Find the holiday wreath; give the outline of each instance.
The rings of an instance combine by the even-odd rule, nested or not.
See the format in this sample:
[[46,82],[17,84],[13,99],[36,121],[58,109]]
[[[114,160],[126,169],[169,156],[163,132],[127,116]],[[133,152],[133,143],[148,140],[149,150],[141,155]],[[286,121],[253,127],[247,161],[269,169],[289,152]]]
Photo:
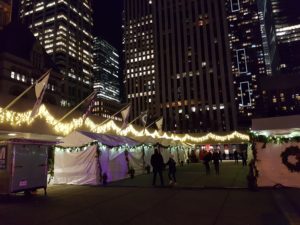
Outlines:
[[[285,149],[285,151],[281,153],[282,163],[292,172],[300,172],[300,151],[299,147],[295,146],[293,146]],[[290,156],[295,156],[297,160],[297,162],[295,164],[290,162],[289,159]]]

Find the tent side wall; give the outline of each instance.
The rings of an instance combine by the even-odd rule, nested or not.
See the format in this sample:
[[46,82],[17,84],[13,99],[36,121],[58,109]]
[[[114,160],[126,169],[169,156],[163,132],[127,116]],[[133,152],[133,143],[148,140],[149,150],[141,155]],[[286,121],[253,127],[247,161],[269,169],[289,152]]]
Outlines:
[[0,167],[0,194],[6,194],[10,192],[10,184],[11,176],[12,170],[11,172],[12,164],[12,153],[11,148],[12,150],[12,145],[10,144],[0,144],[0,158],[1,162]]
[[53,184],[66,184],[83,185],[87,184],[92,185],[98,185],[100,181],[99,164],[98,160],[97,145],[92,145],[85,150],[78,152],[68,152],[63,150],[55,149],[54,167],[54,179]]
[[[258,171],[258,175],[257,182],[258,187],[272,187],[278,185],[289,187],[293,187],[300,188],[300,181],[299,177],[300,167],[298,173],[297,171],[293,171],[287,166],[293,166],[297,165],[297,154],[293,154],[297,151],[298,151],[300,155],[300,143],[295,142],[281,143],[283,144],[268,143],[256,142],[255,145],[256,156],[256,160],[255,164]],[[287,161],[285,164],[283,159],[286,154]],[[288,157],[289,152],[293,153]],[[291,148],[293,151],[291,152]]]

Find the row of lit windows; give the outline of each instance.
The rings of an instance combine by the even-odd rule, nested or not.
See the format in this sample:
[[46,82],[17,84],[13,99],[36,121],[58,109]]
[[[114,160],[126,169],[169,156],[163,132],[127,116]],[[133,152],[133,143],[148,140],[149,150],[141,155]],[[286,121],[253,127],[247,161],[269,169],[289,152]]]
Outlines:
[[145,66],[136,68],[127,69],[127,73],[134,72],[136,72],[146,70],[144,71],[149,70],[152,68],[153,70],[155,67],[155,65],[147,65],[149,66]]
[[142,92],[138,93],[128,94],[128,98],[133,98],[146,96],[150,96],[155,95],[155,91],[150,91],[146,92]]
[[151,55],[140,57],[133,58],[131,59],[127,59],[126,62],[129,63],[138,62],[147,60],[152,59],[154,59],[154,55],[153,54]]
[[[19,73],[20,72],[11,71],[10,78],[11,76],[11,79],[23,82],[23,83],[27,83],[27,79],[28,79],[26,75]],[[49,82],[47,88],[48,89],[52,91],[55,91],[55,86],[50,84]],[[35,81],[32,77],[30,80],[31,84],[34,84]]]

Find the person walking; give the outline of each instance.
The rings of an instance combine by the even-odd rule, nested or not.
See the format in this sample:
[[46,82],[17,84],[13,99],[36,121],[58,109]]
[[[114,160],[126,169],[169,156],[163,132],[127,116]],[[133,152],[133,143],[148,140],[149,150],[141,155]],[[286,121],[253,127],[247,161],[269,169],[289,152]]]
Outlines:
[[168,174],[169,180],[170,180],[169,184],[172,185],[176,185],[176,163],[174,159],[174,155],[171,154],[168,161],[165,165],[167,165],[169,169]]
[[151,157],[151,164],[153,168],[153,180],[152,185],[155,186],[156,184],[156,179],[157,173],[159,174],[161,186],[164,186],[163,175],[162,177],[162,172],[164,165],[164,163],[162,155],[160,153],[157,148],[155,148],[154,153]]
[[213,153],[212,158],[216,174],[219,175],[220,167],[220,157],[218,152],[217,151],[213,151],[215,152]]
[[211,158],[211,154],[210,152],[206,152],[203,158],[203,162],[205,166],[206,174],[207,175],[211,174],[210,173],[210,165],[209,165]]
[[242,161],[242,165],[243,167],[247,166],[247,153],[248,152],[244,151],[241,153]]
[[234,150],[233,156],[234,155],[235,164],[238,164],[238,154],[237,150]]

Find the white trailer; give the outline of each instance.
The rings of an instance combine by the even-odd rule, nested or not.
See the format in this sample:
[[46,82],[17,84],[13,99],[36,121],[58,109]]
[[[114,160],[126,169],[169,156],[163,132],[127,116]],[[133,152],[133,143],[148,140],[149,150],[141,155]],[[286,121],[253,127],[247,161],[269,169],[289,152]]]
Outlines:
[[30,192],[43,187],[46,196],[47,183],[48,163],[48,149],[53,143],[32,140],[22,139],[13,139],[9,140],[0,142],[0,194],[7,194],[19,192],[23,191],[31,193]]

